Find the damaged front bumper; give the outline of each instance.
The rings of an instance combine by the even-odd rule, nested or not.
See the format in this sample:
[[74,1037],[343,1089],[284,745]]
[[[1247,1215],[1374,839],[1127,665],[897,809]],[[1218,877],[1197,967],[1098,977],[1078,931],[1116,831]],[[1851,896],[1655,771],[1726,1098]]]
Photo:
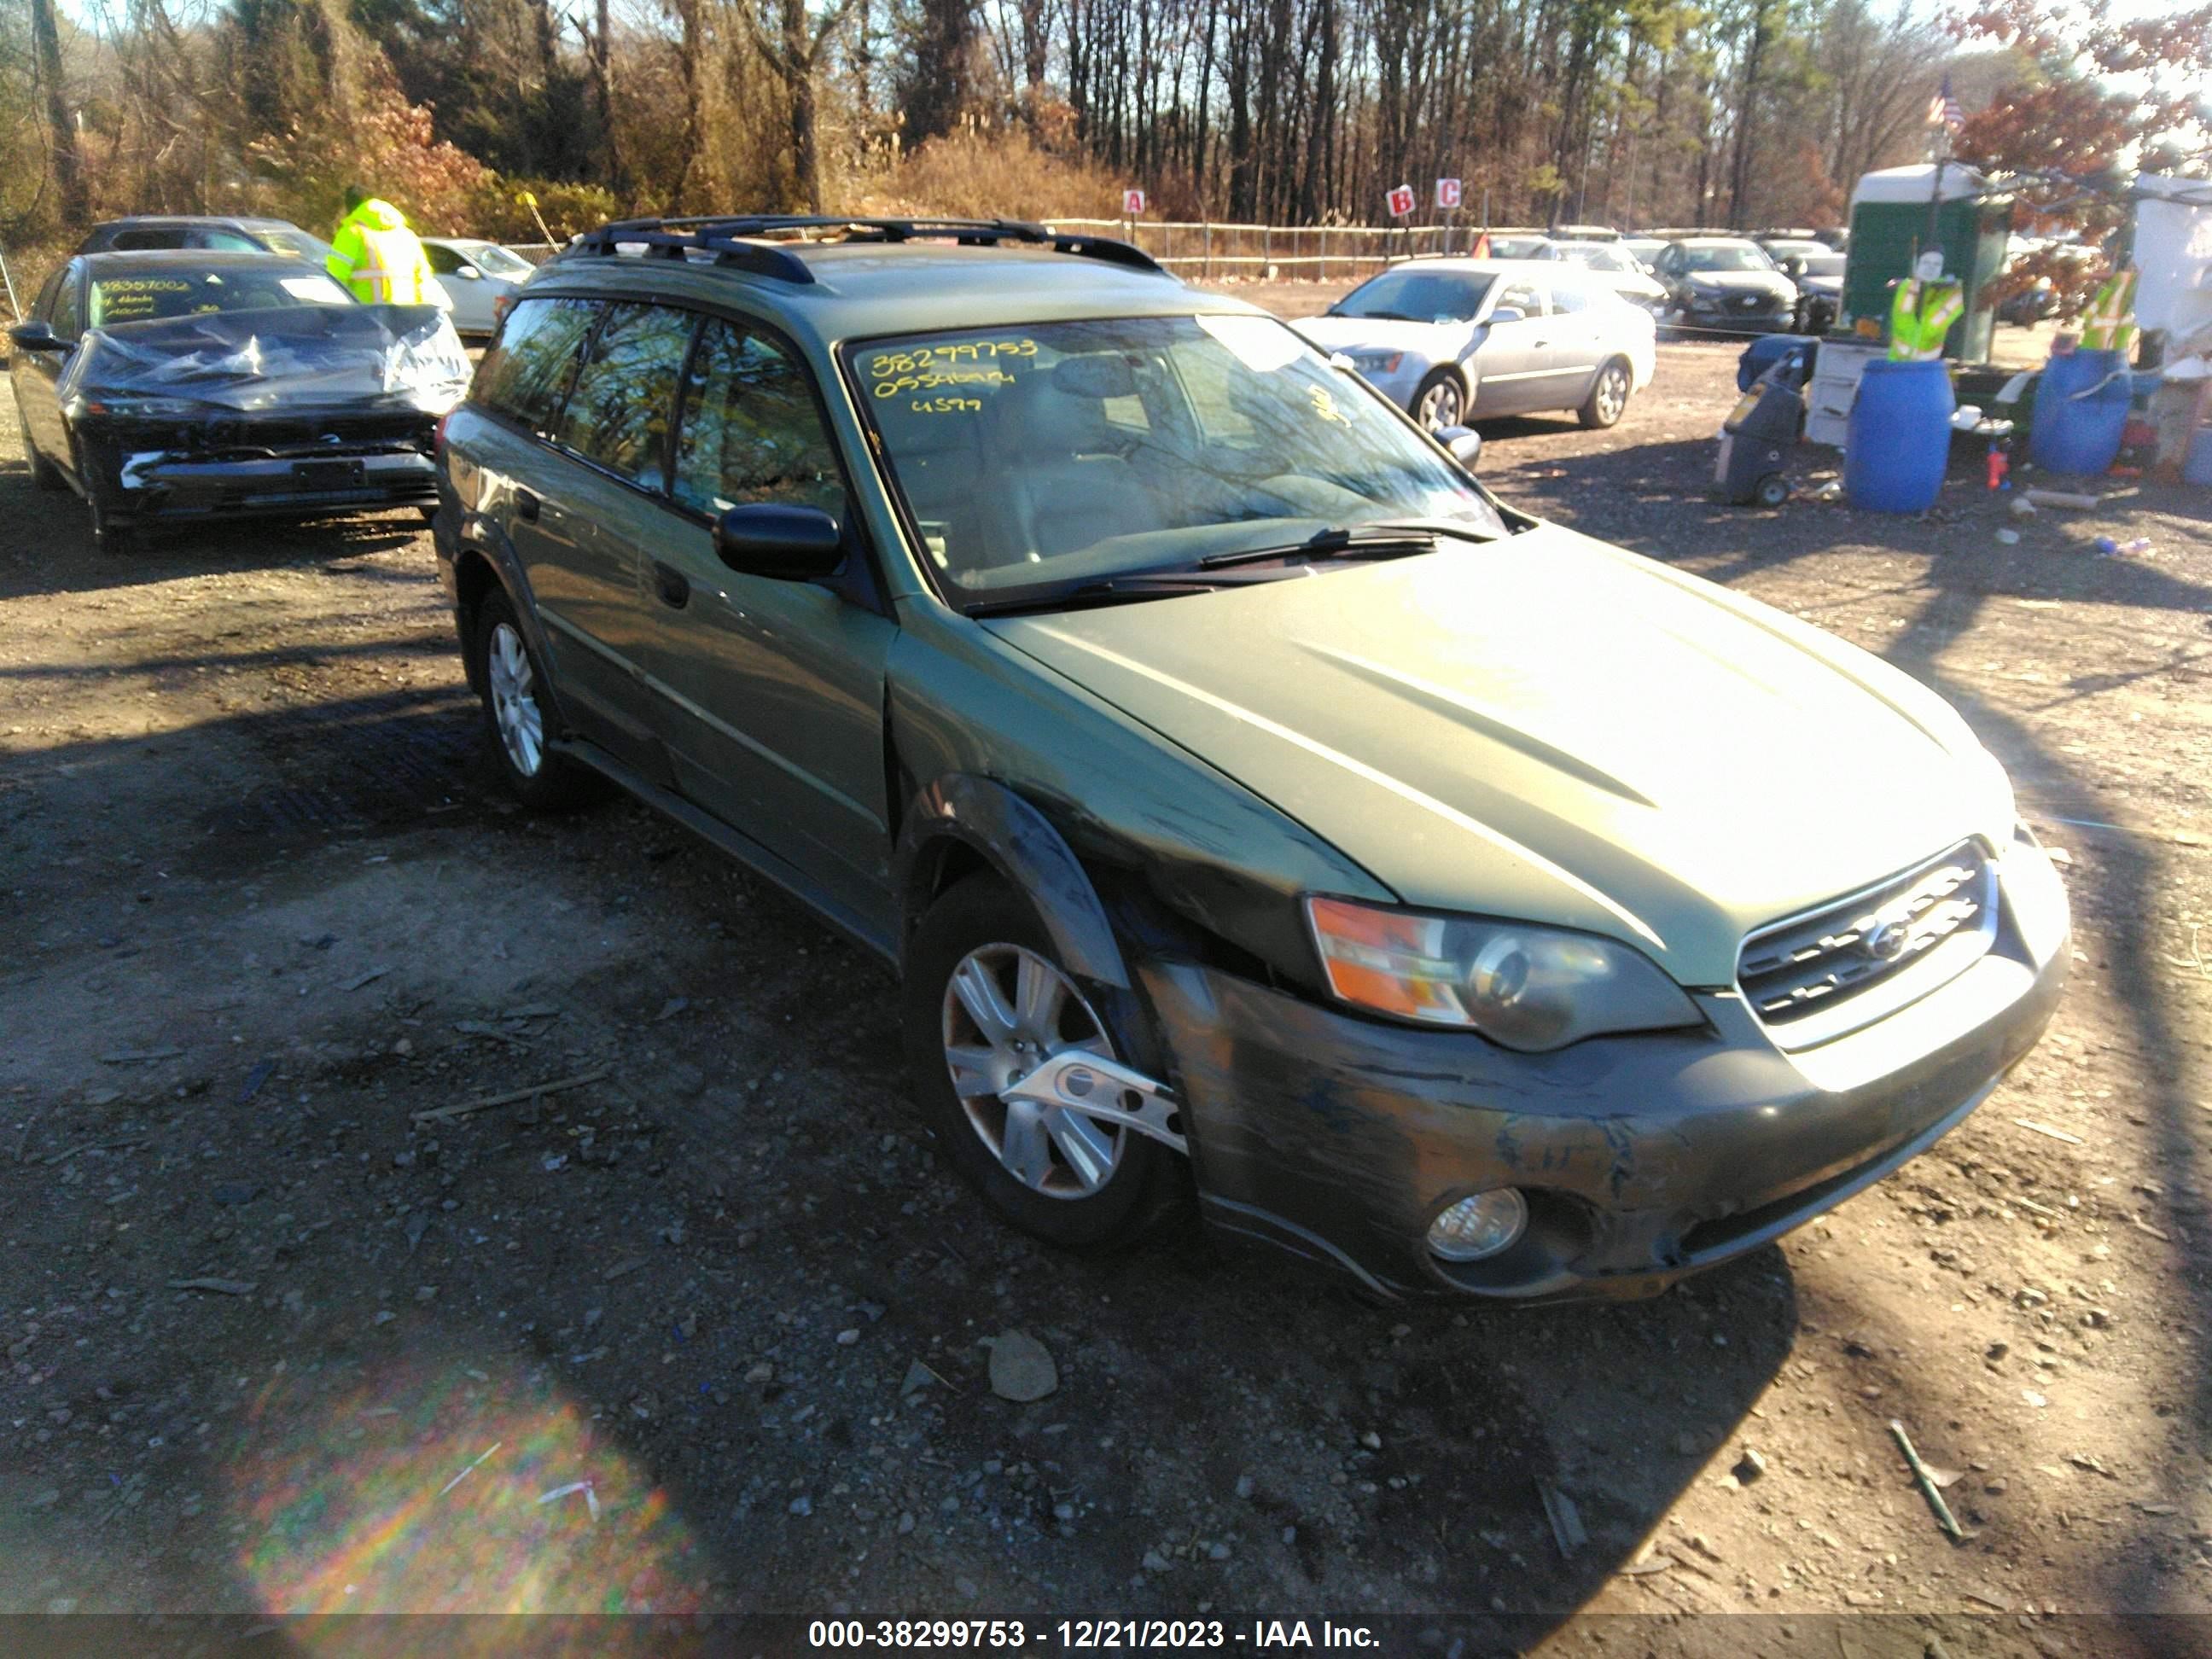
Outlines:
[[249,442],[222,449],[152,447],[125,434],[86,445],[94,476],[88,482],[119,521],[146,522],[265,514],[302,516],[403,506],[429,506],[436,501],[436,477],[426,422],[423,434],[382,441],[258,447]]
[[[1948,984],[1870,1025],[1811,1049],[1784,1053],[1734,991],[1698,996],[1709,1029],[1593,1039],[1549,1054],[1512,1054],[1469,1035],[1389,1025],[1311,1003],[1213,968],[1181,962],[1151,964],[1142,978],[1171,1053],[1204,1212],[1217,1227],[1341,1269],[1383,1295],[1461,1294],[1526,1302],[1654,1293],[1674,1279],[1754,1249],[1860,1191],[1923,1150],[1966,1115],[2037,1041],[2057,1003],[2070,951],[2064,891],[2040,850],[2021,842],[2000,864],[2002,915],[1989,953]],[[1519,1188],[1529,1207],[1527,1231],[1500,1255],[1474,1262],[1445,1262],[1426,1249],[1427,1227],[1447,1204],[1500,1186]]]

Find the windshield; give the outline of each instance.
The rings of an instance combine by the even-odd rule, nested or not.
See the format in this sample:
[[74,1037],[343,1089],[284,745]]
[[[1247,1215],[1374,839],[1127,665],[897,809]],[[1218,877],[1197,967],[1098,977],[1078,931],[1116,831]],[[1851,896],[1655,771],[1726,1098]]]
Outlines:
[[1747,243],[1685,246],[1683,260],[1684,269],[1694,271],[1770,271],[1776,269],[1765,252],[1755,245]]
[[494,243],[456,244],[458,250],[487,276],[503,277],[526,277],[534,269],[528,262],[502,246]]
[[270,249],[320,265],[336,252],[331,244],[302,230],[290,227],[273,228],[258,228],[254,234]]
[[1489,240],[1491,257],[1503,259],[1540,258],[1548,244],[1548,238],[1533,235],[1507,236],[1492,235]]
[[1637,269],[1635,263],[1628,255],[1610,246],[1594,243],[1554,243],[1555,257],[1596,271],[1614,274],[1632,274]]
[[1401,268],[1373,278],[1340,301],[1331,314],[1345,317],[1426,322],[1468,321],[1476,315],[1494,280],[1485,273]]
[[1378,397],[1334,368],[1287,326],[1264,316],[1227,315],[1088,320],[898,337],[847,348],[847,361],[941,586],[955,604],[1040,596],[1106,578],[1195,569],[1200,562],[1304,540],[1329,528],[1419,518],[1480,533],[1504,533],[1501,516],[1473,481],[1421,438]]
[[351,305],[352,297],[329,277],[301,265],[271,258],[264,264],[240,263],[213,269],[175,264],[95,276],[91,283],[88,320],[89,326],[106,328],[202,313],[321,305]]

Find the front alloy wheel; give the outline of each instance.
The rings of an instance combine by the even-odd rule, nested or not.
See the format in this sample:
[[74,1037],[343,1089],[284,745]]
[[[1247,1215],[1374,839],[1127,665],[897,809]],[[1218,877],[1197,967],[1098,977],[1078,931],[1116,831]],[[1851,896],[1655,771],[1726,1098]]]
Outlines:
[[1144,1063],[1144,1044],[1133,1008],[1120,1013],[1078,987],[1029,901],[999,878],[979,871],[939,894],[913,929],[903,965],[902,1028],[913,1092],[940,1153],[1001,1215],[1026,1231],[1066,1248],[1096,1248],[1122,1243],[1162,1220],[1185,1191],[1181,1169],[1168,1147],[1136,1131],[1013,1089],[1058,1054],[1085,1050],[1103,1062]]
[[969,1126],[1005,1170],[1028,1189],[1054,1199],[1080,1199],[1097,1194],[1120,1161],[1127,1131],[1056,1105],[1002,1098],[1002,1092],[1053,1054],[1076,1048],[1113,1059],[1113,1046],[1103,1024],[1070,980],[1043,957],[1019,945],[1000,942],[981,945],[962,958],[946,981],[943,998],[942,1033],[946,1069]]
[[1417,391],[1413,413],[1425,429],[1432,432],[1464,423],[1467,399],[1456,376],[1444,370],[1433,371]]

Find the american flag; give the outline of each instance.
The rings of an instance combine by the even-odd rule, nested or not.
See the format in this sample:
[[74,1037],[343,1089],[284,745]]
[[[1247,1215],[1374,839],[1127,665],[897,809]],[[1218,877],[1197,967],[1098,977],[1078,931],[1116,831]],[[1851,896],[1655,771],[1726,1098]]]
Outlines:
[[1953,94],[1950,80],[1948,73],[1942,78],[1939,92],[1931,99],[1927,115],[1927,125],[1931,127],[1941,127],[1956,131],[1964,126],[1964,112]]

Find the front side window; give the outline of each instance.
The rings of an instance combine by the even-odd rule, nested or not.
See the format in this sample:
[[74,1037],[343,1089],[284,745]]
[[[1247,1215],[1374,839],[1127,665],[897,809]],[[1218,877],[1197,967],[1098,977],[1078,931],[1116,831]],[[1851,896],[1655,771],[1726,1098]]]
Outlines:
[[54,334],[63,339],[74,339],[79,333],[82,325],[80,313],[79,288],[72,274],[65,267],[52,300],[50,325]]
[[659,489],[674,406],[674,393],[690,343],[693,314],[653,304],[611,305],[568,397],[553,435],[556,443],[629,480]]
[[1381,398],[1334,369],[1297,334],[1269,317],[1225,315],[1086,320],[887,338],[847,348],[847,365],[941,587],[954,604],[1029,599],[1101,578],[1193,568],[1204,558],[1257,552],[1337,528],[1406,520],[1443,520],[1480,534],[1504,533],[1504,520],[1476,485],[1407,427]]
[[1507,287],[1498,298],[1497,309],[1510,307],[1517,309],[1525,319],[1542,315],[1543,305],[1541,296],[1533,284],[1526,283],[1514,283]]
[[805,369],[783,346],[734,323],[709,319],[703,325],[687,382],[671,491],[678,505],[714,517],[735,506],[763,502],[814,507],[842,517],[845,489],[833,442],[823,426]]
[[434,274],[441,276],[453,274],[458,271],[464,261],[460,255],[451,248],[441,244],[425,242],[423,246],[424,256]]
[[507,318],[495,344],[485,356],[476,375],[471,397],[482,407],[522,422],[534,432],[548,432],[559,413],[599,307],[594,301],[535,298],[519,301]]

